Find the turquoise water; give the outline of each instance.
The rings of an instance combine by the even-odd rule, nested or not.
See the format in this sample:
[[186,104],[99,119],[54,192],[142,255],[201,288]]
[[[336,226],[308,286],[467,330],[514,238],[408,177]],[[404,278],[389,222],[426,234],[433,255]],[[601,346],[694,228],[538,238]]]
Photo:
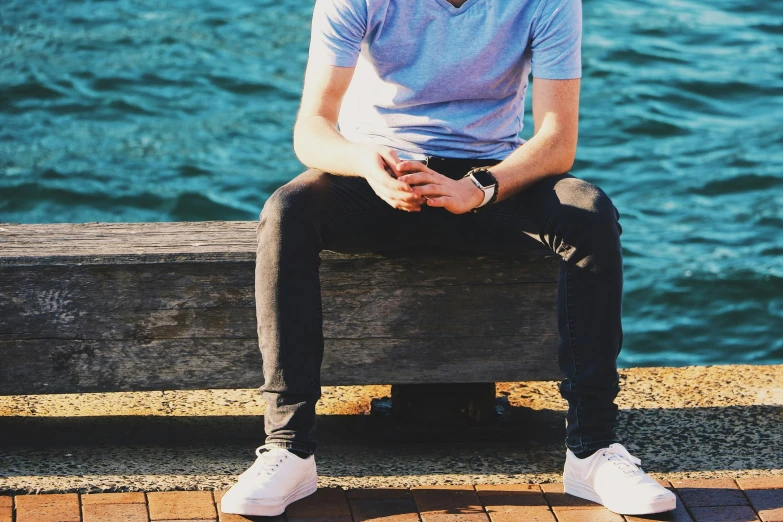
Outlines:
[[[624,310],[625,343],[620,363],[627,366],[732,363],[783,363],[783,9],[778,0],[660,0],[656,1],[584,0],[584,72],[579,149],[574,174],[600,185],[613,199],[622,216],[626,274]],[[113,221],[254,220],[269,193],[303,170],[293,154],[290,137],[305,67],[312,0],[264,1],[42,1],[4,0],[0,5],[0,222],[32,223]]]

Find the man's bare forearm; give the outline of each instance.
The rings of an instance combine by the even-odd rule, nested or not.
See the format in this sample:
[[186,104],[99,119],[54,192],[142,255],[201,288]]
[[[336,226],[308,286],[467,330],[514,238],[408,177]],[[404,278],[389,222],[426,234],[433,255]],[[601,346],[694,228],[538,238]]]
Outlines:
[[298,158],[306,165],[333,174],[361,177],[365,179],[378,196],[394,208],[409,211],[418,211],[425,200],[407,184],[398,180],[393,170],[400,160],[395,151],[387,147],[358,144],[347,140],[339,131],[336,126],[329,118],[315,114],[308,117],[298,119],[294,131],[294,148]]
[[346,139],[330,121],[323,116],[313,115],[302,119],[298,120],[294,129],[294,150],[299,160],[308,167],[320,169],[329,173],[353,176],[362,176],[360,156],[368,150],[366,145],[357,144]]
[[521,191],[547,176],[566,173],[572,168],[577,148],[578,132],[579,79],[557,80],[534,78],[533,85],[533,116],[535,127],[534,136],[511,154],[501,163],[489,169],[498,180],[499,185],[498,200],[503,200]]
[[565,140],[557,134],[540,132],[518,148],[503,161],[489,169],[498,180],[499,190],[497,201],[508,198],[530,186],[546,176],[565,173],[571,169],[574,160],[576,145],[575,141]]

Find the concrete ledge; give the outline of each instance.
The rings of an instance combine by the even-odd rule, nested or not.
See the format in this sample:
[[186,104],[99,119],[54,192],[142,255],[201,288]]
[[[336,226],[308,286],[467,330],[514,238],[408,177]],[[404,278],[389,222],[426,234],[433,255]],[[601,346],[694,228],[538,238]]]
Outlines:
[[[191,391],[0,397],[0,491],[14,492],[111,491],[143,491],[226,488],[253,460],[253,449],[263,441],[263,404],[256,390]],[[497,400],[502,419],[497,429],[448,434],[437,439],[417,439],[415,433],[397,431],[385,415],[370,412],[372,399],[388,395],[389,387],[327,387],[319,409],[320,448],[318,458],[322,486],[360,487],[411,487],[421,485],[543,483],[560,481],[563,457],[563,414],[565,407],[554,382],[499,383]],[[735,478],[783,475],[783,365],[623,369],[623,390],[618,400],[621,410],[619,433],[630,450],[643,460],[643,467],[656,477],[672,480],[688,478]]]

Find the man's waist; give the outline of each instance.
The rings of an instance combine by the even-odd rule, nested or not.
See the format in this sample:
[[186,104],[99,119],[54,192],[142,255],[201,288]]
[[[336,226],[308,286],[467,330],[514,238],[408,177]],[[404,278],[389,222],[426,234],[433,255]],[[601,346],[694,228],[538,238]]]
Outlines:
[[502,160],[483,158],[454,158],[438,156],[426,156],[421,161],[430,168],[435,171],[453,179],[460,179],[470,170],[477,167],[487,167],[498,163]]

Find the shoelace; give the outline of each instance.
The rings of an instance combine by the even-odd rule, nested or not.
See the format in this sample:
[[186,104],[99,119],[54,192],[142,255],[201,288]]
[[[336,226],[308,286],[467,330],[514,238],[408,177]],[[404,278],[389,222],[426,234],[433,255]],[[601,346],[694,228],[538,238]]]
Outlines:
[[258,477],[270,477],[279,466],[281,464],[289,457],[286,453],[280,456],[274,456],[270,451],[262,452],[262,450],[270,450],[276,447],[275,446],[267,445],[262,445],[257,448],[255,452],[259,460],[257,462],[258,469],[255,474]]
[[[641,463],[640,459],[632,455],[620,444],[612,444],[609,448],[600,450],[601,456],[606,457],[606,460],[611,462],[621,470],[626,475],[635,475],[643,472],[640,468]],[[588,474],[591,474],[594,467],[599,462],[596,458],[591,464]]]

